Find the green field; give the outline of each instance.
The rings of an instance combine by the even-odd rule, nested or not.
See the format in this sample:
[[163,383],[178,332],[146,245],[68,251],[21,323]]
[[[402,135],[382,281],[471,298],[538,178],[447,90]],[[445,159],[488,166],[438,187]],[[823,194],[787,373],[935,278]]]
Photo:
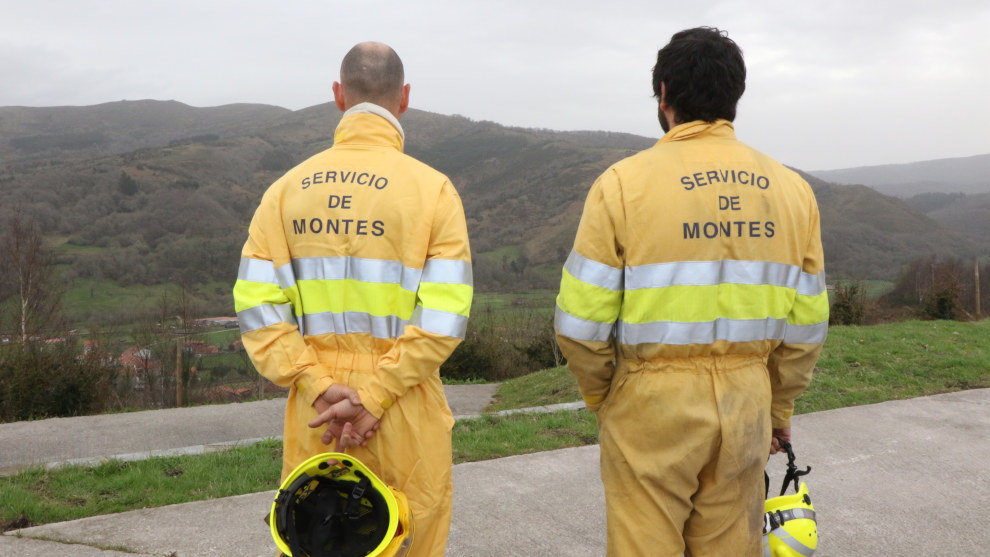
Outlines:
[[[912,321],[871,326],[835,326],[830,328],[829,335],[809,387],[796,403],[795,412],[799,414],[892,400],[911,398],[968,389],[990,387],[990,319],[976,322],[935,321]],[[575,384],[566,368],[560,367],[541,371],[501,383],[492,408],[498,410],[528,406],[536,406],[581,400]]]
[[[70,322],[75,328],[89,329],[93,324],[111,325],[128,330],[134,323],[151,319],[159,320],[164,311],[166,319],[174,319],[177,312],[175,308],[180,289],[174,285],[134,285],[122,286],[111,281],[81,278],[70,281],[66,284],[62,300],[63,307]],[[213,282],[199,285],[189,291],[189,313],[191,318],[224,316],[234,316],[232,297],[232,283]]]
[[796,411],[802,413],[898,399],[902,399],[967,389],[990,387],[990,319],[976,322],[937,321],[913,321],[871,326],[832,327],[811,385],[806,393],[798,401]]

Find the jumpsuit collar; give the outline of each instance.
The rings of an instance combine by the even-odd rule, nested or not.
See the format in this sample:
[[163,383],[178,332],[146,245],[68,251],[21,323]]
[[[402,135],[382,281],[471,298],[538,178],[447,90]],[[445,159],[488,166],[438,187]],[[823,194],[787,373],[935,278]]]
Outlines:
[[700,120],[693,121],[681,124],[669,130],[664,136],[660,138],[657,144],[694,138],[701,136],[722,139],[735,139],[734,126],[729,120],[719,119],[713,122],[707,122]]
[[345,112],[335,131],[334,138],[334,145],[389,145],[403,152],[404,140],[404,132],[397,118],[385,108],[369,102],[365,102],[353,106]]

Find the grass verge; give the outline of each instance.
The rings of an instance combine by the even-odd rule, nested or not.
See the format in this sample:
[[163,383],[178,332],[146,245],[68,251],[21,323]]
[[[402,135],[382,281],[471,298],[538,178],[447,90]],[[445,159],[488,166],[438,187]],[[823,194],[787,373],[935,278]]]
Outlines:
[[494,401],[487,410],[498,411],[510,409],[534,407],[581,400],[581,396],[573,377],[565,366],[558,367],[539,371],[500,383],[494,397]]
[[[0,530],[135,509],[270,490],[276,487],[280,471],[281,447],[275,440],[205,455],[155,458],[138,462],[110,462],[96,467],[76,466],[50,470],[34,468],[9,477],[0,477]],[[832,328],[812,384],[796,404],[796,412],[803,413],[990,386],[990,319],[979,322],[919,321],[864,327],[846,326]],[[597,427],[594,417],[586,411],[568,411],[549,414],[517,414],[458,421],[453,430],[454,460],[459,463],[597,443]],[[492,411],[581,400],[568,370],[560,366],[504,382],[499,387]]]
[[41,467],[30,468],[12,476],[0,477],[0,531],[34,525],[143,508],[264,491],[276,487],[281,468],[281,441],[270,440],[219,452],[192,456],[168,456],[128,462],[113,460],[95,466],[69,466],[48,470]]
[[483,460],[597,443],[597,422],[592,414],[584,410],[547,413],[524,413],[501,416],[487,416],[477,419],[457,421],[452,431],[454,463]]
[[977,322],[932,321],[913,321],[871,326],[844,326],[831,328],[825,348],[818,362],[815,375],[808,389],[796,403],[796,413],[803,413],[903,399],[990,386],[990,319]]

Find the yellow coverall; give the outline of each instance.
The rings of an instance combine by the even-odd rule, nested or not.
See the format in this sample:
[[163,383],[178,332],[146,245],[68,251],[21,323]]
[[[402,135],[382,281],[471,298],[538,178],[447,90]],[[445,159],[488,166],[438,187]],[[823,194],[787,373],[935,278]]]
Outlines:
[[439,367],[463,338],[472,297],[471,261],[465,219],[459,197],[447,177],[403,153],[403,132],[397,120],[382,108],[365,102],[346,111],[336,130],[333,147],[316,155],[288,172],[267,190],[253,218],[243,253],[234,295],[244,346],[260,373],[278,385],[290,387],[284,423],[283,479],[306,458],[332,449],[319,441],[323,430],[306,427],[317,416],[312,404],[331,384],[340,383],[356,389],[364,406],[382,421],[380,429],[365,446],[345,451],[362,461],[386,483],[407,494],[415,528],[409,556],[443,555],[446,546],[452,505],[451,414],[440,382]]
[[764,470],[772,428],[788,427],[794,400],[806,388],[827,333],[828,309],[817,203],[809,186],[796,173],[736,140],[731,122],[720,120],[710,123],[695,121],[674,127],[654,146],[613,165],[595,182],[588,195],[573,248],[563,271],[555,319],[558,342],[588,406],[599,418],[602,476],[606,492],[608,556],[760,556]]

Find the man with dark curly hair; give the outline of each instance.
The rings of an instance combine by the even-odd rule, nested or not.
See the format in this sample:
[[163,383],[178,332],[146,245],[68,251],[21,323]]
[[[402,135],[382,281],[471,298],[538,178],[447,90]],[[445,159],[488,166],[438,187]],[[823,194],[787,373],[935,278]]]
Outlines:
[[740,48],[724,33],[711,27],[680,31],[658,53],[652,81],[664,135],[655,146],[614,164],[592,186],[562,278],[555,320],[557,339],[589,409],[596,413],[600,428],[602,478],[606,493],[608,556],[760,556],[764,487],[762,471],[769,453],[779,449],[776,438],[789,441],[794,401],[807,387],[827,333],[828,307],[817,203],[810,187],[798,174],[735,139],[733,123],[737,103],[745,88],[746,71]]

